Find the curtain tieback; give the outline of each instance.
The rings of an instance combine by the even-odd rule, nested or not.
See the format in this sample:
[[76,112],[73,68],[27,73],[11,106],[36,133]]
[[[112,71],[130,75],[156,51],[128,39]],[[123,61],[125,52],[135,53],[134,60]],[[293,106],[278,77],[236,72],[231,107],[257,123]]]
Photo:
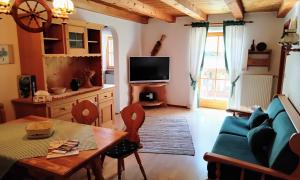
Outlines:
[[240,76],[239,74],[231,84],[231,97],[232,97],[235,89],[236,83],[239,79],[240,77]]
[[193,78],[191,74],[190,73],[191,85],[193,88],[193,90],[195,90],[197,85],[197,81],[194,79]]

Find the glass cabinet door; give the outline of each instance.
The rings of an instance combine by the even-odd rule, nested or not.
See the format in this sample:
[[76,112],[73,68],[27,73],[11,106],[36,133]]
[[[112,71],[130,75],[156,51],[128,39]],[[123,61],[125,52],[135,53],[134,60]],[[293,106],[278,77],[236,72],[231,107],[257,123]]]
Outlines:
[[84,33],[73,32],[69,32],[69,38],[70,48],[84,48]]

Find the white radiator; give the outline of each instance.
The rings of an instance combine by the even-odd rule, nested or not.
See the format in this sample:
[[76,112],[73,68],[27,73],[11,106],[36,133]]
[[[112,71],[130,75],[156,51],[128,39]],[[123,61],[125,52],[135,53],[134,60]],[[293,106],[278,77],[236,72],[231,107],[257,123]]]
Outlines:
[[271,100],[272,94],[273,80],[273,76],[271,75],[257,75],[243,74],[241,77],[241,105],[244,106],[249,106],[258,105],[265,109],[267,108]]

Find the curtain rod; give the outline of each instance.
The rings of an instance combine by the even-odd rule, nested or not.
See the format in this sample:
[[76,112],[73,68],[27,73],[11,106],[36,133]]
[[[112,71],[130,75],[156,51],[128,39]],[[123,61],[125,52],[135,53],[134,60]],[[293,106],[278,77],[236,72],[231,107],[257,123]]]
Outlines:
[[[223,22],[211,22],[213,23],[209,23],[209,25],[223,25]],[[243,21],[246,23],[253,23],[253,21]],[[184,26],[190,26],[193,24],[184,24]]]

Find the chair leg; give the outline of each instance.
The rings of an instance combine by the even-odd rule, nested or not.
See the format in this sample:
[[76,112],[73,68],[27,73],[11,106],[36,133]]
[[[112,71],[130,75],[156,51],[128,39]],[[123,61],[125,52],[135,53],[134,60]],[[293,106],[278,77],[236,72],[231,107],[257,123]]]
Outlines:
[[101,165],[103,169],[103,166],[105,158],[105,154],[102,154],[101,157]]
[[145,180],[147,180],[146,174],[143,167],[139,156],[137,151],[134,152],[134,153],[137,161],[139,165],[141,171]]
[[88,180],[92,180],[91,179],[90,167],[86,167],[87,172],[87,176]]
[[122,163],[122,170],[124,171],[125,170],[125,166],[124,159],[123,157],[121,161]]
[[121,180],[122,170],[122,160],[120,159],[118,159],[118,180]]

